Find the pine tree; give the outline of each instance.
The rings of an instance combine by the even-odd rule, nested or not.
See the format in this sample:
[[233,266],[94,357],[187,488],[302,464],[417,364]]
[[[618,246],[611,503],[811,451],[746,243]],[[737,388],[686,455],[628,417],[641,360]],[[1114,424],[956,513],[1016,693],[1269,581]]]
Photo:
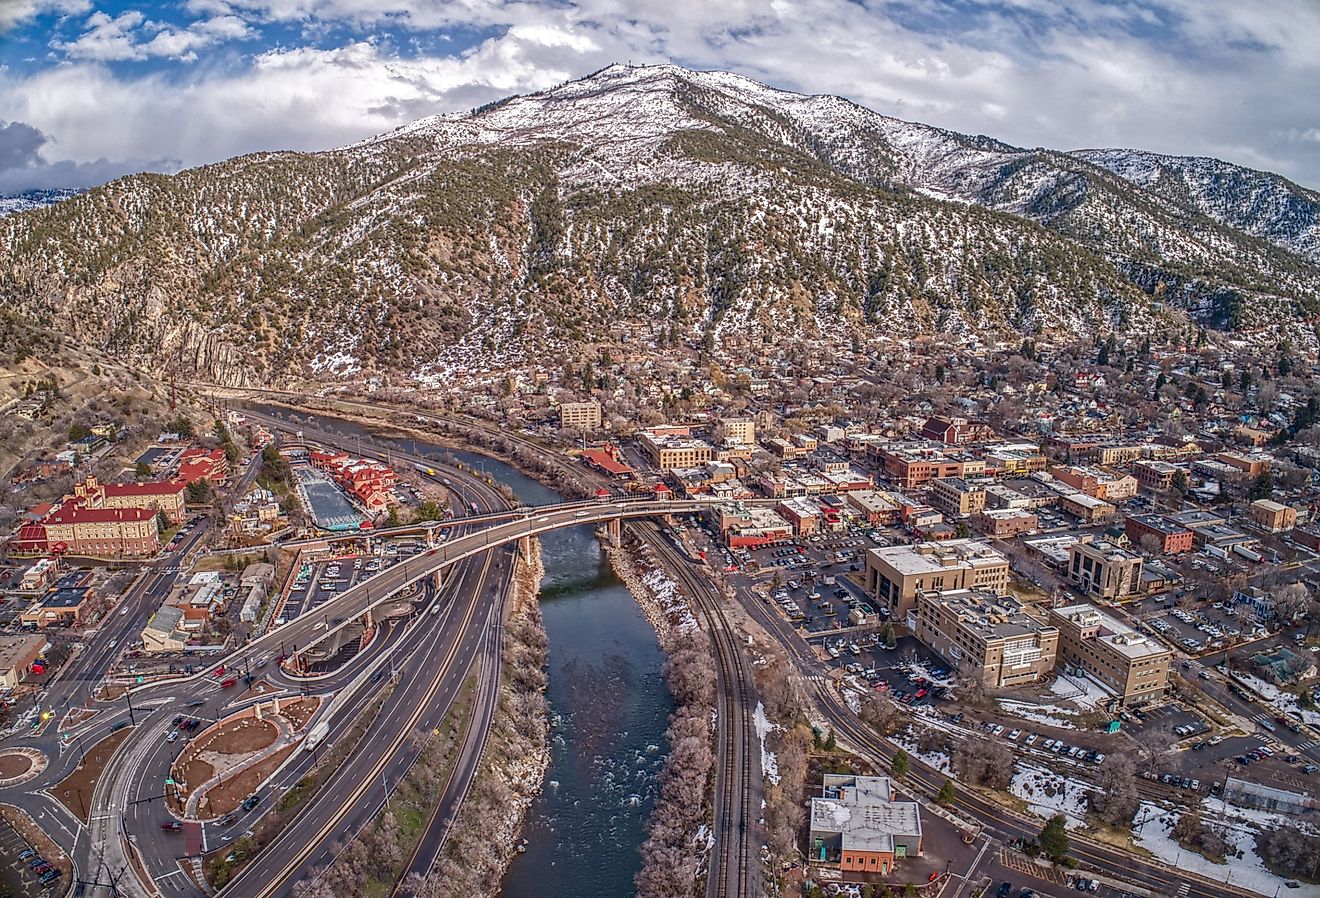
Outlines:
[[952,779],[946,779],[941,788],[937,796],[937,801],[941,804],[947,805],[952,803],[955,796],[955,788]]
[[1056,861],[1063,858],[1069,850],[1070,842],[1066,832],[1066,818],[1061,815],[1055,815],[1049,819],[1042,830],[1038,839],[1042,852],[1051,859]]
[[908,753],[902,749],[898,749],[891,763],[891,772],[894,777],[899,778],[903,778],[907,773],[910,767],[910,759]]
[[831,753],[835,752],[837,749],[837,738],[834,729],[831,727],[828,732],[824,745],[824,750]]

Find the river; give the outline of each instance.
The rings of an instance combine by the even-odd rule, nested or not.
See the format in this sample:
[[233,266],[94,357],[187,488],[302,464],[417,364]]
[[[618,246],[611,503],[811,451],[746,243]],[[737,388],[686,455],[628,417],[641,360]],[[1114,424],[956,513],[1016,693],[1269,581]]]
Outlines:
[[[555,531],[542,537],[545,576],[539,596],[549,644],[549,705],[552,718],[551,760],[542,791],[531,808],[523,833],[528,849],[516,857],[503,883],[503,898],[624,898],[633,894],[633,878],[640,866],[639,850],[666,752],[664,731],[674,704],[660,673],[664,658],[654,632],[642,615],[629,591],[613,574],[590,526]],[[507,465],[483,456],[404,439],[392,441],[400,450],[418,454],[451,455],[511,487],[521,502],[535,504],[563,501],[559,494]],[[313,426],[354,437],[366,430],[332,418],[312,417]],[[271,414],[281,409],[258,407]]]

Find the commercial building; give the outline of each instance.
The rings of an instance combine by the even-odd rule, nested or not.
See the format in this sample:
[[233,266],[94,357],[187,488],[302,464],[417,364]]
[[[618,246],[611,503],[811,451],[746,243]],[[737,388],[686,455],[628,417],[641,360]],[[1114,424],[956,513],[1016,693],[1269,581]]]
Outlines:
[[37,659],[41,657],[47,645],[46,637],[37,635],[17,635],[13,636],[0,636],[0,687],[12,690],[17,687]]
[[1281,532],[1291,530],[1296,526],[1297,514],[1296,510],[1286,505],[1266,499],[1254,501],[1250,507],[1251,520],[1262,529],[1273,532]]
[[1037,682],[1055,667],[1058,638],[1058,628],[1043,623],[1025,612],[1018,600],[989,591],[960,589],[942,592],[920,592],[917,601],[917,638],[940,655],[962,674],[978,680],[988,687],[1003,688]]
[[1161,516],[1152,514],[1129,516],[1125,522],[1125,531],[1130,542],[1136,546],[1144,547],[1146,543],[1155,544],[1144,538],[1151,537],[1158,542],[1158,551],[1164,554],[1178,554],[1193,550],[1194,536],[1192,531]]
[[1138,594],[1141,590],[1143,557],[1139,554],[1128,551],[1105,541],[1091,542],[1076,542],[1070,548],[1066,573],[1069,581],[1076,585],[1080,591],[1092,597],[1112,600]]
[[795,533],[799,536],[809,536],[818,531],[822,515],[821,505],[811,499],[803,496],[786,499],[776,506],[776,511],[793,526]]
[[867,592],[874,597],[879,607],[888,609],[894,619],[901,619],[913,611],[917,594],[922,591],[943,591],[978,587],[1002,593],[1008,588],[1009,560],[982,540],[958,539],[944,542],[870,549],[866,554],[865,567]]
[[1059,506],[1063,511],[1076,517],[1085,523],[1101,523],[1112,519],[1117,513],[1116,507],[1105,501],[1080,492],[1066,492],[1059,495]]
[[1271,458],[1267,455],[1256,450],[1248,453],[1233,451],[1226,451],[1216,454],[1215,460],[1236,469],[1246,475],[1255,478],[1270,468]]
[[836,866],[844,873],[871,873],[886,875],[894,871],[898,859],[922,854],[922,832],[919,808],[916,802],[897,801],[893,781],[888,777],[871,777],[828,773],[823,776],[822,795],[812,799],[810,821],[809,862]]
[[932,481],[931,504],[950,516],[965,517],[978,513],[986,506],[986,492],[983,487],[969,483],[961,478],[939,478]]
[[566,402],[559,405],[560,428],[576,428],[586,430],[600,429],[602,422],[602,406],[597,400],[578,402]]
[[748,418],[733,418],[720,420],[724,430],[724,438],[727,443],[733,445],[753,446],[756,442],[755,429],[755,420]]
[[1181,468],[1174,464],[1165,461],[1155,460],[1139,460],[1134,463],[1133,472],[1140,486],[1154,492],[1165,492],[1172,489],[1174,477]]
[[921,443],[896,443],[884,446],[876,450],[877,459],[883,464],[886,476],[902,489],[909,489],[924,485],[936,478],[982,476],[986,471],[986,461],[968,456],[946,454],[946,447]]
[[1134,630],[1110,614],[1091,604],[1078,604],[1049,610],[1049,620],[1059,631],[1058,659],[1061,665],[1080,669],[1113,692],[1119,704],[1125,707],[1152,701],[1162,696],[1167,688],[1172,653],[1166,648]]
[[986,535],[995,538],[1009,538],[1036,530],[1038,526],[1038,518],[1034,513],[1016,509],[985,509],[976,517],[976,525]]
[[728,545],[732,547],[752,547],[793,538],[793,526],[774,510],[761,506],[717,506],[711,512]]
[[641,452],[656,469],[666,471],[678,468],[693,468],[715,458],[715,451],[711,445],[702,440],[691,437],[688,428],[684,427],[653,428],[640,433],[638,439]]

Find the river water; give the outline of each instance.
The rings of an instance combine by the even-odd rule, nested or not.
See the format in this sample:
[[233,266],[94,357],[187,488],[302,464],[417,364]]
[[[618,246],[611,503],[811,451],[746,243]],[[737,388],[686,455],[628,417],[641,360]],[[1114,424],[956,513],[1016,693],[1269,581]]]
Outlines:
[[[633,878],[640,866],[639,850],[666,752],[664,730],[674,705],[660,673],[664,658],[655,635],[625,586],[614,576],[590,526],[555,531],[542,537],[545,574],[539,599],[549,642],[549,701],[551,716],[551,760],[542,792],[534,802],[524,828],[527,850],[516,857],[503,883],[503,898],[626,898],[633,894]],[[507,465],[489,458],[404,439],[394,441],[400,450],[417,454],[452,455],[512,488],[520,501],[535,505],[563,500],[558,494]],[[354,436],[365,432],[355,425],[330,418],[314,418],[313,426]],[[271,414],[281,409],[261,408]]]

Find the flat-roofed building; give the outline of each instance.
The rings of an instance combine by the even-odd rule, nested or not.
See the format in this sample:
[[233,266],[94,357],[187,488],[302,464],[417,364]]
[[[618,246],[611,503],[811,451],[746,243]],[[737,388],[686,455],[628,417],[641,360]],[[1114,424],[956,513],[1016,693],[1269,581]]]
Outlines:
[[602,422],[602,406],[597,400],[561,403],[559,407],[560,423],[560,428],[576,428],[584,430],[600,429]]
[[822,795],[811,800],[809,854],[812,863],[835,865],[844,873],[871,873],[886,875],[893,871],[898,860],[907,857],[920,856],[923,852],[920,813],[917,802],[897,801],[893,782],[888,776],[873,777],[826,773],[823,778]]
[[776,510],[781,516],[792,524],[797,536],[809,536],[817,531],[822,515],[821,506],[815,501],[803,495],[786,499],[776,506]]
[[1043,623],[1025,612],[1016,599],[989,591],[963,589],[941,592],[920,592],[917,599],[917,638],[940,655],[961,673],[994,688],[1006,688],[1035,682],[1045,677],[1055,666],[1058,638],[1058,628]]
[[648,430],[639,434],[639,445],[644,456],[659,470],[666,471],[678,468],[692,468],[714,459],[715,451],[711,445],[702,440],[691,437],[684,427],[681,433],[674,432],[673,427],[662,430]]
[[1115,599],[1137,594],[1141,591],[1143,558],[1140,554],[1128,551],[1105,541],[1091,542],[1077,542],[1070,547],[1069,560],[1066,573],[1069,580],[1087,595],[1098,598]]
[[986,492],[981,486],[969,483],[961,478],[937,478],[932,482],[931,503],[937,508],[952,516],[966,517],[980,512],[986,505]]
[[723,428],[725,441],[730,444],[751,446],[756,443],[755,434],[756,430],[754,418],[727,418],[720,421]]
[[710,512],[729,547],[751,547],[793,538],[793,526],[775,510],[761,506],[717,506]]
[[995,538],[1009,538],[1036,530],[1039,522],[1036,514],[1029,511],[1003,508],[1005,509],[984,509],[976,518],[977,527],[988,536]]
[[1110,520],[1116,516],[1117,510],[1115,506],[1105,501],[1080,492],[1068,492],[1060,494],[1058,502],[1062,510],[1078,518],[1085,523],[1099,523]]
[[895,619],[900,619],[913,611],[918,592],[928,590],[939,591],[979,587],[1003,593],[1008,589],[1009,560],[983,540],[957,539],[935,543],[877,548],[867,551],[865,566],[867,592],[874,597],[879,606],[888,609]]
[[1140,486],[1155,492],[1165,492],[1172,488],[1174,478],[1177,472],[1184,469],[1170,462],[1158,460],[1139,460],[1134,463],[1133,472]]
[[1293,529],[1297,521],[1297,513],[1295,509],[1281,503],[1266,499],[1254,501],[1250,507],[1251,520],[1264,530],[1275,532],[1281,532]]
[[1121,705],[1127,707],[1161,698],[1168,686],[1168,675],[1172,654],[1170,650],[1134,630],[1116,617],[1093,605],[1085,603],[1049,610],[1049,620],[1059,631],[1058,657],[1060,665],[1079,668],[1113,692]]
[[47,644],[46,637],[38,635],[16,635],[12,636],[0,636],[0,688],[15,689],[34,663],[42,654]]
[[1164,554],[1178,554],[1193,550],[1194,536],[1192,531],[1159,515],[1131,515],[1125,522],[1125,531],[1130,542],[1136,546],[1143,547],[1147,543],[1154,545],[1153,541],[1145,538],[1150,536],[1154,541],[1158,541],[1158,551]]

